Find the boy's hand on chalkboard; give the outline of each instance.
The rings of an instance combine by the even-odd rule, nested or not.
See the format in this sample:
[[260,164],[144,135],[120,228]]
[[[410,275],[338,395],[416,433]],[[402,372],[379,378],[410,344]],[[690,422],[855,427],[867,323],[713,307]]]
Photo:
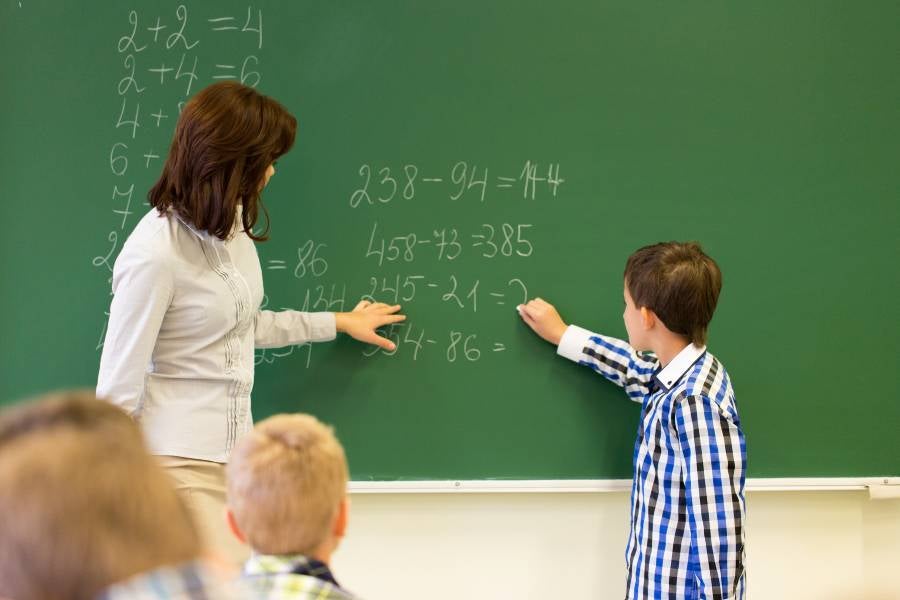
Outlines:
[[335,313],[336,330],[345,333],[360,341],[378,346],[389,351],[395,350],[396,346],[393,342],[379,335],[376,330],[381,327],[406,320],[406,315],[395,314],[401,309],[401,305],[388,305],[383,303],[364,301],[359,302],[351,313]]
[[562,319],[554,306],[540,298],[535,298],[525,304],[517,306],[518,311],[524,322],[542,338],[551,343],[558,346],[562,337],[568,326]]

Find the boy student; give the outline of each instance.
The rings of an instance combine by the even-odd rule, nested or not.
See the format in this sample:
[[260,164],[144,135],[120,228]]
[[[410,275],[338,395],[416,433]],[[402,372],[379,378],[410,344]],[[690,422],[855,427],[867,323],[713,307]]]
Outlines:
[[62,392],[13,407],[0,413],[0,598],[19,600],[91,600],[100,596],[109,599],[220,599],[241,597],[234,582],[224,585],[215,569],[199,560],[202,551],[199,534],[168,477],[146,450],[138,426],[123,411],[87,392]]
[[635,447],[630,536],[626,550],[627,599],[744,599],[744,488],[746,453],[731,382],[722,364],[706,350],[706,334],[721,288],[721,270],[697,243],[668,242],[643,247],[629,257],[624,271],[624,320],[629,343],[565,324],[553,306],[538,298],[518,307],[521,317],[540,337],[558,346],[557,354],[589,367],[623,388],[630,399],[643,403]]
[[348,471],[344,451],[331,429],[308,414],[276,415],[262,421],[237,444],[226,467],[228,522],[235,536],[255,551],[244,567],[245,582],[253,589],[257,598],[282,599],[350,600],[354,597],[339,586],[328,565],[346,530],[348,515],[348,500],[346,494]]

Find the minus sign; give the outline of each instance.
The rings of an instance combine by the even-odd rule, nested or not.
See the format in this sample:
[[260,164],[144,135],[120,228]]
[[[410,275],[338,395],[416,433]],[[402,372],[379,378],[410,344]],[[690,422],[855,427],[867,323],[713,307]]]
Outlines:
[[435,340],[429,339],[425,342],[432,344],[436,344],[437,342]]
[[438,284],[432,283],[428,283],[427,286],[430,287],[434,288],[438,287]]
[[441,182],[444,180],[441,178],[423,178],[423,182]]

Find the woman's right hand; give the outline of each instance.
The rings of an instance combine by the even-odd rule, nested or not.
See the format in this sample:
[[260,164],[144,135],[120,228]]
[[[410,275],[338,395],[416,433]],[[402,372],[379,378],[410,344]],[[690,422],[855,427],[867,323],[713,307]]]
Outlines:
[[360,341],[378,346],[392,352],[396,347],[393,342],[379,335],[376,330],[381,327],[406,320],[406,315],[396,314],[401,309],[401,305],[391,305],[363,300],[356,305],[352,312],[346,313],[335,313],[336,330],[345,333]]

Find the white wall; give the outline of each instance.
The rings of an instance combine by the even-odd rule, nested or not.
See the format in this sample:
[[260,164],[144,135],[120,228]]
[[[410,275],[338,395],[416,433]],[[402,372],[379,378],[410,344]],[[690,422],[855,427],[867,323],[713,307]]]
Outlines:
[[[628,525],[628,493],[601,493],[435,494],[354,494],[348,537],[333,559],[336,576],[344,586],[369,600],[538,600],[620,599],[624,597],[623,557]],[[900,600],[900,499],[871,501],[866,492],[752,492],[748,494],[748,571],[750,600]]]

